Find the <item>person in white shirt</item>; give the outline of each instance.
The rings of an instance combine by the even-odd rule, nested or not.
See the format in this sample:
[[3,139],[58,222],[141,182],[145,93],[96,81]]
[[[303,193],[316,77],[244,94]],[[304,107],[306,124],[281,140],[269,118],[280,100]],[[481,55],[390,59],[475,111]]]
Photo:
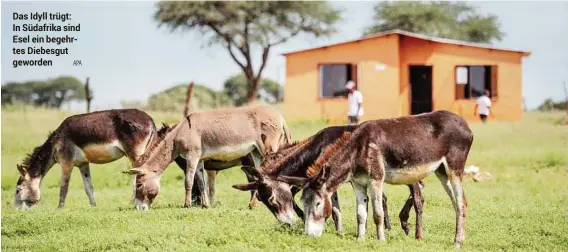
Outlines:
[[485,93],[476,100],[476,105],[474,113],[475,116],[479,115],[479,116],[483,123],[485,123],[487,119],[488,116],[490,115],[491,101],[489,97],[491,93],[487,90],[485,90]]
[[359,119],[364,113],[362,104],[363,102],[363,97],[361,92],[355,89],[355,83],[352,81],[348,81],[346,85],[345,86],[349,93],[348,96],[348,123],[351,124],[358,124],[359,120]]

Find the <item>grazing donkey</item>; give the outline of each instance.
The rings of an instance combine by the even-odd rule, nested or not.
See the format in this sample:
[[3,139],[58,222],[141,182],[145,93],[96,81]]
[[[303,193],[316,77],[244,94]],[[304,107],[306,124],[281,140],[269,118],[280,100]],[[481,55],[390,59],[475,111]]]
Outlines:
[[[143,154],[154,148],[166,134],[169,129],[166,124],[158,131],[153,120],[149,115],[142,111],[134,109],[121,109],[119,110],[110,110],[74,115],[66,118],[54,132],[50,133],[45,143],[35,148],[17,168],[20,173],[16,188],[15,201],[16,208],[27,208],[36,204],[40,199],[40,185],[43,178],[55,163],[60,163],[62,170],[60,189],[60,197],[58,207],[64,207],[70,178],[73,167],[79,167],[91,206],[96,206],[90,172],[89,163],[102,164],[112,162],[124,156],[128,157],[134,166],[142,163],[149,157]],[[181,158],[176,160],[178,164],[185,161]],[[202,182],[199,186],[205,186]]]
[[336,191],[340,184],[349,181],[356,193],[357,205],[358,239],[364,239],[367,215],[367,189],[370,190],[378,240],[386,240],[383,223],[384,211],[382,202],[383,182],[391,184],[411,184],[423,179],[432,173],[436,174],[452,201],[456,214],[456,223],[455,246],[459,248],[465,239],[465,217],[467,204],[463,190],[463,173],[466,160],[473,141],[473,135],[465,120],[459,116],[447,111],[437,111],[413,116],[409,116],[390,119],[368,121],[360,124],[350,137],[346,137],[346,142],[343,148],[338,149],[334,155],[322,156],[318,173],[307,182],[302,194],[302,199],[306,213],[305,232],[311,236],[321,236],[324,226],[324,219],[331,213],[331,194]]
[[[216,196],[215,184],[217,172],[223,170],[231,168],[239,165],[254,166],[253,155],[249,153],[245,156],[231,161],[208,160],[199,163],[194,180],[197,186],[192,188],[192,202],[201,202],[204,181],[203,180],[203,171],[207,171],[209,203],[214,205]],[[180,157],[175,159],[178,166],[185,172],[187,165],[187,161]],[[256,191],[251,191],[251,197],[249,201],[249,208],[253,208],[257,205],[256,196]],[[168,132],[177,126],[177,123],[170,127],[164,123],[164,126]],[[247,174],[248,181],[252,180]]]
[[[255,166],[259,166],[262,158],[267,150],[276,151],[283,145],[291,142],[286,123],[281,115],[268,106],[257,106],[214,110],[191,113],[160,142],[158,146],[150,152],[147,162],[140,166],[129,170],[125,173],[136,174],[136,195],[135,200],[137,209],[146,211],[160,191],[159,180],[163,172],[174,159],[181,156],[187,160],[185,184],[186,193],[185,202],[186,207],[191,206],[191,195],[196,168],[201,161],[209,160],[228,161],[235,160],[251,153]],[[202,205],[208,205],[208,198],[202,194]]]
[[[257,189],[259,198],[280,222],[293,225],[296,220],[292,210],[303,219],[303,212],[293,200],[295,195],[308,177],[313,176],[312,171],[321,165],[316,162],[321,155],[328,155],[343,145],[350,134],[354,131],[357,126],[349,125],[347,126],[332,126],[321,130],[309,138],[282,148],[279,152],[267,154],[258,170],[251,167],[243,166],[243,170],[254,180],[250,183],[233,185],[234,188],[243,191]],[[408,217],[415,198],[420,201],[415,207],[417,215],[417,225],[416,238],[421,239],[421,228],[422,198],[420,192],[420,187],[416,187],[419,183],[415,185],[408,185],[411,189],[411,194],[400,214],[401,224],[407,235],[409,230]],[[337,193],[335,191],[331,197],[332,203],[332,216],[337,231],[342,231],[341,216]],[[387,213],[387,197],[383,193],[383,207]],[[390,231],[389,214],[385,214],[385,224]]]

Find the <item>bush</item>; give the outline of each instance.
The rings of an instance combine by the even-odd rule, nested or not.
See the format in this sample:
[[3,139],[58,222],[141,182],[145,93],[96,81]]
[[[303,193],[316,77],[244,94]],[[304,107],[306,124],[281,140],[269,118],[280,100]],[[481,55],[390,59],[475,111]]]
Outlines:
[[[183,112],[185,106],[188,84],[181,84],[165,90],[157,94],[152,95],[149,99],[145,109],[156,111],[176,111]],[[200,84],[195,84],[193,90],[193,95],[190,106],[190,111],[196,111],[204,109],[232,106],[232,102],[228,96],[222,92],[218,92]]]

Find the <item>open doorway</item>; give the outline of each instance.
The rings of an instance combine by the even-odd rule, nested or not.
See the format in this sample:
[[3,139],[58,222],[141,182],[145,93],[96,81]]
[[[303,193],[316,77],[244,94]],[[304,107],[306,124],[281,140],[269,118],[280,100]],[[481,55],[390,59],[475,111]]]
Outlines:
[[410,85],[411,93],[410,91],[411,107],[411,114],[413,115],[427,112],[431,112],[433,108],[432,101],[432,66],[415,65],[413,66],[409,66]]

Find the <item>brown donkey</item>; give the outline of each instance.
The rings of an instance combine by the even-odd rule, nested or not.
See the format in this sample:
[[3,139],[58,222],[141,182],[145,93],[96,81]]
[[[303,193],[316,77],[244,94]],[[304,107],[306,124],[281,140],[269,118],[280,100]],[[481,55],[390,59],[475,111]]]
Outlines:
[[[22,163],[17,165],[20,175],[16,187],[15,204],[16,208],[26,208],[34,205],[40,200],[40,185],[43,178],[55,163],[60,163],[62,170],[60,190],[59,208],[64,206],[72,170],[76,165],[80,169],[86,192],[92,206],[96,206],[90,172],[89,163],[102,164],[114,161],[124,156],[128,157],[134,166],[139,165],[148,158],[143,154],[156,146],[170,129],[165,125],[158,131],[151,117],[143,111],[132,109],[122,109],[120,110],[108,110],[70,116],[64,120],[54,132],[50,133],[45,143],[35,148]],[[205,186],[201,174],[200,187]],[[180,157],[176,162],[185,162]]]
[[[357,126],[349,125],[347,126],[332,126],[321,130],[309,138],[282,148],[278,152],[267,154],[258,170],[251,167],[243,166],[243,171],[255,179],[251,183],[233,185],[234,188],[245,191],[254,189],[258,190],[258,197],[281,223],[294,224],[295,218],[292,209],[303,219],[303,212],[293,200],[296,193],[308,177],[313,176],[313,170],[321,165],[316,162],[321,155],[329,155],[342,146]],[[416,239],[422,238],[421,231],[422,198],[420,192],[420,188],[416,182],[416,186],[411,184],[411,194],[400,214],[401,224],[407,235],[409,231],[408,218],[415,199],[421,201],[416,205],[417,221]],[[335,191],[331,197],[332,203],[332,215],[337,232],[342,230],[338,195]],[[385,226],[390,230],[389,214],[385,214]],[[383,193],[383,208],[387,211],[386,195]]]
[[467,205],[462,184],[464,167],[473,139],[472,132],[463,118],[448,111],[438,111],[414,116],[409,116],[390,119],[368,121],[361,124],[353,133],[344,146],[329,158],[325,158],[319,172],[306,183],[302,198],[306,214],[305,231],[309,236],[322,236],[325,217],[329,216],[331,211],[331,194],[336,191],[340,184],[349,181],[355,191],[357,198],[358,239],[364,239],[367,215],[366,203],[368,188],[370,192],[378,240],[386,240],[383,223],[384,211],[382,202],[383,182],[391,184],[410,184],[418,182],[432,173],[437,175],[452,201],[456,214],[456,224],[455,245],[459,248],[465,239],[465,217]]
[[[262,159],[267,150],[277,151],[279,147],[290,142],[290,135],[283,117],[271,108],[267,106],[257,106],[196,112],[189,115],[160,142],[156,148],[150,151],[148,161],[139,167],[131,169],[127,173],[136,174],[136,209],[147,210],[158,194],[160,189],[159,180],[163,172],[172,161],[180,156],[187,160],[187,165],[185,183],[186,194],[185,205],[190,207],[194,176],[199,163],[206,160],[229,161],[236,160],[251,153],[255,166],[259,166]],[[201,196],[202,205],[208,205],[208,197]]]

